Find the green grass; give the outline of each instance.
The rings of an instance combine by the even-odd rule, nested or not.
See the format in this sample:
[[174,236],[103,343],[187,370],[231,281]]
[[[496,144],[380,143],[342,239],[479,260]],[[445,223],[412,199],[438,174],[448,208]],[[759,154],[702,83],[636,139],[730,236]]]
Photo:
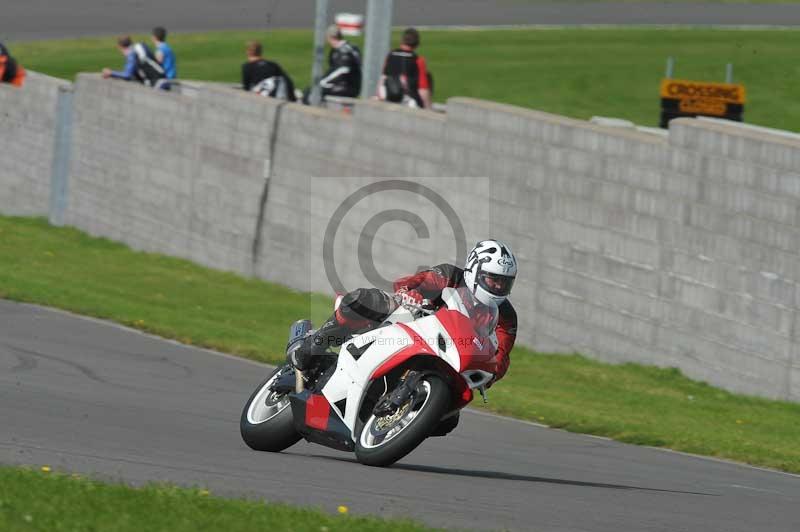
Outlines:
[[[43,304],[108,319],[171,338],[269,362],[283,361],[287,330],[292,321],[311,314],[317,323],[330,312],[330,301],[326,296],[303,294],[275,285],[199,267],[187,261],[131,251],[128,247],[105,240],[92,238],[76,230],[52,228],[39,219],[0,217],[0,297]],[[800,405],[737,395],[685,378],[677,369],[662,369],[633,364],[608,365],[577,356],[536,354],[520,346],[513,351],[511,370],[505,379],[490,390],[489,410],[574,431],[607,436],[625,442],[667,447],[683,451],[726,458],[800,473]]]
[[7,532],[34,530],[52,532],[82,532],[87,531],[124,532],[168,531],[172,532],[227,531],[256,531],[361,532],[380,530],[390,532],[419,532],[434,530],[408,521],[392,521],[372,518],[331,515],[318,510],[303,509],[277,504],[219,498],[202,489],[183,489],[166,485],[153,485],[137,489],[118,484],[108,484],[68,475],[2,467],[0,471],[0,530]]
[[[722,82],[728,61],[735,64],[735,81],[745,83],[748,93],[745,121],[800,132],[800,63],[795,59],[800,43],[800,30],[779,31],[621,28],[617,29],[576,29],[476,31],[424,31],[422,50],[435,76],[436,100],[443,101],[452,96],[469,96],[499,101],[584,119],[597,115],[623,117],[644,125],[657,125],[659,110],[659,85],[668,55],[676,58],[675,77]],[[178,56],[180,77],[237,83],[245,40],[260,39],[265,43],[266,55],[280,62],[302,88],[308,83],[311,57],[311,33],[304,30],[236,31],[172,35],[170,40]],[[13,44],[12,51],[27,68],[70,79],[79,71],[99,71],[103,66],[121,67],[122,61],[111,37],[61,41],[45,41]]]
[[330,313],[330,301],[322,296],[298,293],[285,288],[231,274],[208,270],[186,261],[153,254],[135,253],[111,241],[93,238],[72,229],[53,230],[42,220],[0,218],[0,298],[34,302],[108,319],[189,344],[217,349],[263,361],[276,362],[285,347],[289,325],[297,318],[310,315],[317,320]]

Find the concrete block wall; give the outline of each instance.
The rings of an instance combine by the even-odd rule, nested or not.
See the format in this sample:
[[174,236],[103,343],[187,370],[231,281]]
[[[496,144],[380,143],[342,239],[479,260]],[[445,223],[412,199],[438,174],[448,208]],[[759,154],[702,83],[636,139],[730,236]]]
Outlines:
[[[279,121],[275,160],[262,236],[268,244],[258,258],[257,275],[303,290],[331,293],[335,289],[374,285],[388,288],[387,280],[416,270],[418,266],[455,261],[454,232],[437,205],[428,198],[431,194],[443,196],[455,212],[477,211],[476,202],[482,195],[454,194],[464,180],[443,175],[443,138],[446,120],[444,116],[370,102],[358,103],[351,115],[292,105],[285,106]],[[390,184],[400,181],[402,186],[383,191],[369,191],[332,226],[336,210],[353,194],[377,181]],[[384,218],[381,213],[411,211],[423,221],[428,231],[421,240],[405,222]],[[340,278],[342,286],[336,287],[327,273],[322,250],[329,225],[334,232],[334,262],[327,265]],[[362,270],[362,263],[373,263],[380,278],[366,276]],[[470,233],[481,217],[463,217],[465,232]],[[359,241],[365,236],[372,240],[371,250],[359,249]],[[365,224],[377,214],[379,222],[365,233]],[[483,179],[484,193],[488,193],[488,180]],[[402,187],[411,181],[410,190]]]
[[72,168],[67,222],[88,232],[124,242],[137,249],[165,253],[190,259],[207,266],[245,273],[251,272],[253,235],[256,229],[262,193],[269,168],[270,140],[276,106],[263,98],[213,87],[205,87],[193,96],[155,92],[139,85],[105,81],[94,75],[79,75],[76,87]]
[[255,274],[262,278],[287,285],[298,290],[330,293],[330,288],[322,282],[323,276],[315,260],[320,253],[312,254],[312,241],[317,233],[310,228],[321,229],[326,222],[312,207],[329,199],[328,193],[320,186],[338,177],[358,174],[358,169],[351,164],[349,155],[352,143],[352,126],[350,117],[296,104],[283,104],[276,127],[277,136],[265,212],[260,237],[263,243],[255,260],[257,264]]
[[191,116],[191,101],[172,95],[156,98],[142,87],[105,81],[96,75],[83,74],[78,77],[74,102],[72,167],[70,178],[70,193],[66,222],[97,236],[102,236],[127,243],[136,249],[162,252],[183,257],[187,256],[191,195],[190,181],[184,179],[195,155],[190,145],[181,141],[188,128],[182,117]]
[[357,104],[353,113],[355,122],[353,158],[364,168],[372,170],[371,176],[400,177],[415,176],[426,177],[439,176],[443,174],[442,164],[445,145],[442,141],[447,117],[441,114],[425,113],[405,108],[370,101]]
[[[800,139],[754,130],[745,126],[731,127],[719,123],[683,119],[672,123],[670,139],[672,178],[677,181],[686,205],[682,223],[672,222],[664,226],[662,243],[664,266],[669,275],[667,291],[686,311],[682,314],[674,313],[665,317],[665,322],[681,334],[673,343],[672,352],[683,350],[690,356],[700,357],[718,377],[708,380],[730,382],[729,387],[755,393],[789,399],[800,400],[800,365],[796,356],[798,343],[795,326],[798,316],[798,298],[800,226],[798,216],[800,201]],[[708,343],[715,349],[704,349]]]
[[[259,277],[282,283],[298,290],[331,293],[341,288],[325,270],[332,267],[346,290],[373,285],[388,289],[390,280],[414,272],[421,265],[428,266],[456,260],[457,255],[453,229],[436,204],[427,199],[428,192],[411,188],[395,188],[395,179],[343,176],[293,176],[289,173],[276,173],[272,175],[262,234],[264,243],[256,272]],[[447,193],[450,182],[437,178],[414,178],[416,186],[439,193]],[[419,235],[396,213],[411,213],[421,221],[427,231]],[[463,224],[468,243],[473,243],[479,231],[468,220]],[[372,264],[379,278],[366,276],[363,264]],[[323,254],[325,242],[333,242],[332,261]],[[368,191],[375,183],[392,185],[391,189],[372,192]],[[468,205],[466,200],[448,201],[457,213],[459,205]],[[349,199],[366,188],[367,192],[357,201],[349,203]],[[360,248],[361,241],[371,242],[368,248]],[[349,207],[338,213],[341,206],[350,203]],[[463,255],[458,257],[457,262],[463,262]],[[408,180],[400,180],[403,186]]]
[[798,182],[800,142],[747,128],[695,120],[673,121],[668,140],[644,133],[595,127],[582,122],[486,102],[455,99],[448,104],[448,165],[462,175],[492,175],[493,231],[507,236],[520,256],[524,270],[513,299],[528,322],[520,325],[520,340],[543,351],[577,351],[609,361],[635,361],[682,368],[688,375],[737,391],[795,400],[800,396],[794,327],[797,317]]
[[0,83],[0,145],[5,156],[0,167],[0,212],[10,215],[47,216],[48,210],[51,175],[54,152],[58,95],[59,89],[69,89],[70,83],[30,71],[23,88],[19,88]]
[[[800,342],[797,337],[800,272],[800,141],[791,136],[732,124],[686,119],[674,120],[667,137],[630,129],[612,128],[535,111],[466,98],[450,99],[446,116],[360,101],[350,114],[287,104],[218,86],[201,84],[185,94],[169,94],[82,74],[75,89],[67,223],[140,249],[185,257],[202,264],[282,283],[299,290],[332,293],[332,270],[346,289],[376,284],[431,264],[463,260],[453,239],[462,230],[468,246],[483,237],[502,237],[511,243],[522,265],[512,299],[520,316],[519,341],[544,352],[579,352],[611,362],[633,361],[681,368],[687,375],[736,391],[800,401]],[[25,163],[12,173],[0,168],[0,213],[45,214],[50,168],[42,162],[52,159],[55,82],[41,79],[25,95],[0,86],[0,112],[18,136],[0,130],[3,143],[13,142]],[[326,231],[333,230],[334,261],[326,268],[323,253]],[[426,226],[421,235],[408,223],[413,215]],[[376,183],[389,186],[387,190],[363,189]],[[345,211],[336,209],[361,192]],[[456,213],[458,227],[454,228],[448,209]]]
[[273,128],[278,106],[275,101],[247,93],[216,87],[209,87],[199,93],[194,101],[197,124],[194,138],[188,142],[198,151],[192,171],[193,185],[192,240],[190,258],[197,262],[252,275],[252,248],[261,209],[262,194],[269,178]]
[[[454,99],[448,104],[448,166],[465,175],[488,175],[492,177],[490,232],[508,240],[521,260],[522,271],[514,292],[515,305],[527,321],[520,328],[520,341],[544,351],[567,352],[578,351],[613,361],[641,359],[645,344],[641,338],[651,330],[647,320],[652,312],[650,301],[658,260],[654,221],[636,212],[625,216],[630,203],[648,174],[623,171],[620,160],[625,152],[640,160],[652,157],[654,166],[666,146],[658,137],[632,131],[609,129],[537,111],[524,111],[515,107],[466,99]],[[626,331],[626,321],[635,326]]]

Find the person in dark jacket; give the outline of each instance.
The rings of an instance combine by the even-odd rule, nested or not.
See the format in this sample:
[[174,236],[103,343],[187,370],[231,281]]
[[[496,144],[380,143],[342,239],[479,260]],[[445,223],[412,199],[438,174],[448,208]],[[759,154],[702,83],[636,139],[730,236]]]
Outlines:
[[[327,31],[327,38],[330,48],[328,59],[328,68],[320,82],[321,93],[323,99],[327,96],[334,96],[355,98],[359,96],[361,90],[362,70],[361,52],[358,47],[343,39],[341,31],[337,25],[331,25]],[[303,92],[303,103],[309,104],[311,86]]]
[[19,87],[23,85],[26,74],[25,70],[10,54],[9,50],[0,41],[0,82],[10,84]]
[[404,103],[414,107],[425,108],[432,108],[432,79],[428,71],[425,59],[416,53],[420,40],[419,32],[414,28],[408,28],[403,33],[400,47],[390,52],[387,56],[377,90],[377,95],[380,100],[398,103]]
[[362,69],[361,54],[359,48],[344,39],[338,26],[334,25],[328,28],[327,36],[330,47],[328,70],[320,82],[324,96],[329,95],[358,98],[361,88]]
[[294,86],[292,81],[279,64],[262,58],[263,48],[260,42],[252,41],[246,45],[247,60],[242,66],[242,88],[247,91],[253,92],[262,95],[295,102]]

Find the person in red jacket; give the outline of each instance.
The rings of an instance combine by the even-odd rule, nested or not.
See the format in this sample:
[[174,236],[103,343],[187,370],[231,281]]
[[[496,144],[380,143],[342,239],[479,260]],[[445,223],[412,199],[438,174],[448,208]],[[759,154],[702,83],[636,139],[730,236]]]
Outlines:
[[431,109],[432,105],[432,78],[424,58],[416,53],[420,43],[420,34],[415,28],[408,28],[403,33],[400,47],[389,52],[385,60],[377,91],[378,99],[395,103],[406,103],[414,107]]
[[[510,366],[510,354],[515,342],[517,330],[517,315],[508,298],[517,273],[517,261],[507,244],[496,240],[485,240],[478,243],[468,255],[464,269],[450,264],[442,264],[395,281],[393,288],[402,300],[419,304],[428,299],[435,308],[442,304],[441,297],[442,290],[447,287],[467,287],[482,304],[496,305],[499,311],[499,319],[495,330],[498,342],[496,354],[497,370],[493,383],[502,378]],[[375,288],[361,288],[348,293],[342,299],[335,313],[313,334],[308,336],[300,347],[289,354],[291,363],[300,370],[306,369],[310,364],[312,357],[326,352],[328,347],[341,345],[348,336],[365,332],[377,326],[398,307],[397,296]]]

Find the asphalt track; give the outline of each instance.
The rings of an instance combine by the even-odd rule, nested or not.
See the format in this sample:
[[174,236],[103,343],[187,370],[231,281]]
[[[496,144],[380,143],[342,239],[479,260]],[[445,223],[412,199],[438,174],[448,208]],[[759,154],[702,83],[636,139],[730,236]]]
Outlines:
[[138,484],[153,480],[208,487],[213,493],[319,506],[332,511],[342,503],[356,513],[411,517],[434,525],[467,528],[549,531],[664,531],[787,532],[800,530],[800,477],[568,433],[484,414],[466,413],[460,426],[449,437],[431,439],[391,469],[374,469],[354,463],[350,455],[303,442],[280,454],[251,452],[239,439],[238,422],[241,406],[268,369],[262,365],[150,337],[117,326],[46,309],[0,301],[0,462],[8,464],[50,465],[58,469]]
[[[159,24],[176,31],[202,31],[215,29],[305,27],[313,26],[315,0],[132,0],[4,0],[0,6],[0,39],[9,41],[103,35],[146,31]],[[584,24],[779,25],[800,26],[800,4],[730,4],[686,2],[608,2],[569,0],[556,2],[551,0],[395,0],[394,25],[490,25],[523,24],[563,25]],[[330,0],[331,12],[364,12],[366,0]]]

